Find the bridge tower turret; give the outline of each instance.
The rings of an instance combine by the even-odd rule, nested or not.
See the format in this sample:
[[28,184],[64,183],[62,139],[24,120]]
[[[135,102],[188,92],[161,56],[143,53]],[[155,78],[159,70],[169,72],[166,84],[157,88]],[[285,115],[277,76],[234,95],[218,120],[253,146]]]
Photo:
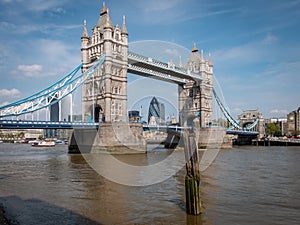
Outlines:
[[82,70],[83,72],[92,65],[104,55],[106,56],[105,61],[98,69],[94,76],[89,79],[83,86],[82,100],[83,116],[83,121],[94,121],[117,122],[126,121],[127,101],[127,75],[128,35],[125,23],[125,16],[123,20],[122,30],[118,25],[114,26],[109,15],[109,10],[103,2],[103,5],[98,22],[93,28],[91,37],[88,37],[85,24],[82,39],[82,59],[83,65]]
[[212,116],[212,94],[213,72],[213,66],[210,58],[206,61],[203,55],[203,50],[200,55],[195,43],[190,56],[190,57],[187,63],[186,68],[191,72],[198,74],[203,80],[189,80],[186,84],[178,86],[179,100],[179,104],[180,124],[186,126],[193,126],[204,127],[208,126]]
[[84,27],[81,39],[81,44],[82,60],[82,64],[83,64],[82,69],[83,73],[86,69],[86,66],[89,60],[88,57],[88,44],[89,40],[88,33],[86,27],[86,20],[84,20]]

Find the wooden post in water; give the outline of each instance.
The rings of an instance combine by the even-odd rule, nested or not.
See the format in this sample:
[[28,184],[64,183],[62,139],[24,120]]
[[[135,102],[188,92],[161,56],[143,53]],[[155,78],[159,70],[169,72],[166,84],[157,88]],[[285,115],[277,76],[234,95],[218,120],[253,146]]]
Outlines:
[[185,188],[186,198],[186,210],[187,214],[193,215],[197,215],[201,213],[201,206],[200,183],[199,161],[198,150],[198,145],[197,145],[194,132],[191,130],[185,130],[183,134],[184,144],[184,148],[186,164]]

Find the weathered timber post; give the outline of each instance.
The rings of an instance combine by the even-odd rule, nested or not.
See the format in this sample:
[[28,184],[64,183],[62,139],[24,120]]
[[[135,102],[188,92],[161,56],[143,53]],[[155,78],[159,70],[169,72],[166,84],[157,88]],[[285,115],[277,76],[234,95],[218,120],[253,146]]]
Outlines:
[[198,150],[198,146],[196,142],[195,135],[193,130],[185,130],[183,134],[184,146],[185,157],[186,163],[185,189],[186,197],[186,210],[187,214],[196,215],[200,214],[201,212],[201,206],[200,183],[199,161]]

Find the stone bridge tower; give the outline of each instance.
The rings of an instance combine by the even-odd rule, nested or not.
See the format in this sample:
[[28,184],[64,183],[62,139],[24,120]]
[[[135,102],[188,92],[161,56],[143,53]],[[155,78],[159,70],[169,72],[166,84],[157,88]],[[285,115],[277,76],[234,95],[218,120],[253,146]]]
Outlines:
[[86,71],[91,66],[104,55],[106,56],[105,62],[101,65],[93,77],[90,78],[84,85],[82,95],[83,120],[88,121],[125,122],[127,113],[127,78],[128,44],[128,35],[125,22],[125,16],[123,17],[123,21],[121,29],[118,25],[114,26],[110,18],[108,9],[104,3],[97,23],[92,30],[91,36],[89,37],[86,26],[86,21],[84,21],[84,27],[81,39],[82,65],[82,72]]
[[203,55],[203,51],[199,55],[198,49],[196,45],[194,45],[189,59],[187,63],[186,68],[190,71],[194,73],[199,74],[199,77],[202,77],[202,81],[197,81],[189,80],[186,84],[178,86],[179,104],[180,124],[184,126],[192,126],[204,127],[209,126],[212,116],[212,99],[213,77],[213,66],[209,55],[209,60],[205,60]]

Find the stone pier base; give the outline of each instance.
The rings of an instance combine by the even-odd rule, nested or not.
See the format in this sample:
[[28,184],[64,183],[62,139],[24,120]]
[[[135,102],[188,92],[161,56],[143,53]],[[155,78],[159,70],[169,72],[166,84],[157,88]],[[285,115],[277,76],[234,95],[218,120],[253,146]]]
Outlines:
[[98,153],[121,154],[129,154],[146,153],[146,142],[142,135],[143,129],[142,124],[136,123],[127,124],[125,123],[103,123],[99,125],[99,129],[74,129],[69,141],[69,153]]
[[[199,133],[195,132],[196,135],[198,135],[198,149],[213,148],[218,148],[225,149],[232,148],[232,135],[230,135],[226,134],[226,129],[224,128],[202,128],[197,132]],[[183,147],[182,144],[181,138],[182,133],[177,131],[168,130],[168,135],[165,144],[165,148],[178,148]]]
[[209,148],[218,148],[225,149],[232,148],[232,136],[226,134],[226,130],[225,128],[213,127],[209,127],[207,128],[201,128],[199,133],[198,136],[199,137],[198,142],[198,148],[202,149]]

